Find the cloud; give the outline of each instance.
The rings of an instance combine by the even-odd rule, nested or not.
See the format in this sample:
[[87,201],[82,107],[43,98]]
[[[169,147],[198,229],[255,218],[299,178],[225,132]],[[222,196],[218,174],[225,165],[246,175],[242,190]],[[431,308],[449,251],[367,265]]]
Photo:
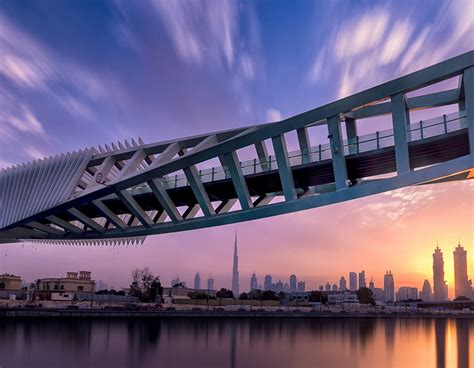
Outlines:
[[47,153],[41,150],[36,147],[32,146],[27,146],[24,150],[27,155],[33,159],[41,159],[47,157],[48,155]]
[[383,48],[380,59],[381,64],[387,64],[392,62],[398,58],[407,45],[409,39],[412,32],[412,28],[410,24],[406,22],[396,22],[390,33],[386,42]]
[[46,132],[43,125],[36,116],[25,104],[18,100],[15,96],[4,89],[0,87],[0,133],[0,142],[5,142],[18,139],[18,135],[21,133],[40,137],[46,140],[50,140]]
[[266,111],[266,119],[268,122],[272,122],[281,121],[282,119],[282,115],[280,111],[274,108],[271,108]]
[[335,56],[341,60],[361,53],[374,48],[380,44],[389,20],[389,15],[387,11],[383,10],[376,10],[364,16],[359,21],[344,23],[347,25],[341,29],[337,36],[334,52]]
[[211,2],[179,1],[155,0],[154,4],[158,14],[173,42],[174,47],[178,55],[185,61],[190,63],[201,64],[205,62],[214,62],[225,61],[228,66],[232,66],[235,58],[234,53],[237,25],[237,9],[235,3],[224,0],[217,2]]
[[366,11],[364,15],[358,19],[342,22],[325,40],[324,45],[318,45],[318,52],[308,67],[308,79],[313,83],[322,82],[326,74],[334,77],[333,83],[336,87],[337,97],[341,98],[389,80],[393,78],[428,66],[472,49],[472,34],[474,30],[474,2],[456,2],[447,2],[439,8],[436,15],[424,23],[420,31],[416,26],[420,23],[416,17],[416,8],[410,15],[396,10],[393,4],[388,4],[381,7]]
[[255,76],[254,65],[252,60],[250,56],[246,54],[243,54],[241,58],[241,64],[244,77],[249,80],[253,80]]

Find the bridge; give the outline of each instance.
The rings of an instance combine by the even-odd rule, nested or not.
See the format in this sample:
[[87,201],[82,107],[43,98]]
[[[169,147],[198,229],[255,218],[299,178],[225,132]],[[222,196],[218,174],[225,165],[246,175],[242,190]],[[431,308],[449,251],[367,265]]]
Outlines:
[[[355,199],[413,185],[435,184],[448,181],[473,179],[474,175],[474,50],[440,63],[281,121],[217,132],[163,142],[146,144],[140,139],[55,156],[3,169],[0,174],[0,242],[24,241],[75,244],[101,244],[142,241],[146,235],[174,232],[229,224],[304,210]],[[390,119],[392,129],[358,135],[361,124],[374,117]],[[436,118],[416,122],[409,119],[415,110],[431,110],[439,114]],[[294,137],[300,149],[293,151],[287,150],[288,137]],[[240,161],[245,153],[251,159]],[[325,132],[327,139],[321,139],[321,131]]]

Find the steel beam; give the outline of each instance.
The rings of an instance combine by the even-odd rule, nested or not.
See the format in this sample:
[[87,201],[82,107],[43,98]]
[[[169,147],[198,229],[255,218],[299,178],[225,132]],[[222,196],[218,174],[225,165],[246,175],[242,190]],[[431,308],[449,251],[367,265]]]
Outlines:
[[268,166],[269,158],[269,157],[265,141],[259,141],[254,144],[262,171],[265,171],[269,169],[269,164]]
[[297,129],[297,135],[300,149],[302,157],[302,164],[312,162],[312,157],[310,140],[309,139],[308,132],[306,127],[301,128]]
[[62,227],[62,228],[75,234],[79,234],[83,233],[83,230],[67,221],[60,218],[54,215],[50,215],[52,216],[47,216],[46,219],[47,220],[56,225]]
[[103,233],[107,230],[105,228],[96,222],[92,219],[88,217],[77,209],[76,208],[72,208],[67,210],[67,212],[71,214],[73,216],[78,220],[91,228],[101,233]]
[[118,228],[124,231],[126,231],[128,228],[127,224],[124,223],[119,216],[118,216],[107,207],[101,200],[97,199],[92,201],[93,204],[102,214],[104,216],[114,225]]
[[348,148],[349,154],[354,154],[358,152],[357,141],[357,126],[356,119],[351,118],[346,116],[345,121],[346,134],[347,136]]
[[195,217],[198,212],[200,208],[199,204],[195,204],[190,206],[184,211],[183,216],[183,218],[187,220],[187,219],[191,219]]
[[124,177],[133,173],[144,161],[147,156],[145,152],[142,150],[137,150],[133,155],[125,164],[125,165],[120,171],[114,179],[113,181],[115,182],[120,180]]
[[140,222],[144,227],[151,227],[153,224],[152,220],[149,217],[133,197],[128,190],[123,190],[118,192],[117,191],[117,195],[122,201],[130,211]]
[[327,122],[331,149],[333,170],[335,179],[336,187],[337,190],[347,189],[347,171],[342,137],[341,130],[341,124],[338,116],[334,116],[329,118]]
[[44,224],[34,221],[27,224],[26,225],[26,226],[51,234],[62,237],[66,234],[66,232]]
[[237,201],[237,199],[236,198],[232,198],[224,201],[222,201],[221,205],[220,203],[216,209],[216,213],[218,214],[222,214],[230,211]]
[[171,161],[176,154],[181,150],[181,146],[179,143],[175,142],[168,145],[164,150],[153,162],[149,167],[151,169],[156,167],[166,162],[167,162]]
[[162,184],[159,178],[152,180],[147,182],[153,193],[172,221],[176,223],[183,219],[172,200],[168,194],[166,190]]
[[211,202],[203,184],[200,179],[198,171],[194,165],[189,167],[183,169],[183,170],[194,194],[205,216],[210,216],[215,215],[215,212]]
[[254,206],[257,207],[265,206],[269,204],[273,200],[275,196],[271,194],[265,194],[267,195],[262,195],[257,198],[254,203]]
[[474,67],[470,67],[465,70],[463,78],[464,80],[464,92],[466,115],[467,115],[468,129],[469,145],[471,154],[474,154]]
[[228,168],[234,187],[242,209],[246,210],[252,208],[253,206],[252,202],[242,169],[236,152],[234,151],[223,156],[222,160]]
[[286,201],[290,201],[296,199],[296,189],[295,189],[292,171],[288,156],[285,138],[283,135],[272,137],[272,141],[278,167],[278,170],[284,195]]
[[398,175],[406,173],[410,171],[410,164],[408,146],[408,131],[410,124],[408,111],[406,105],[405,97],[402,92],[391,97],[392,109],[392,114],[394,137],[396,161],[397,173]]
[[99,174],[103,177],[102,182],[106,182],[107,177],[109,173],[114,166],[116,162],[116,160],[111,156],[105,158],[98,168],[96,172],[92,178],[91,181],[85,189],[85,190],[94,188],[96,186],[100,184],[96,182],[96,181]]

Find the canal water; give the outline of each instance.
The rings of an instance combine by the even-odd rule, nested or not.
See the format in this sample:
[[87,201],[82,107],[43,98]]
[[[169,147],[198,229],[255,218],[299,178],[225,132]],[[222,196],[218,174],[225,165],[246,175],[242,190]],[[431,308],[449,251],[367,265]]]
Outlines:
[[166,367],[249,368],[282,367],[287,368],[330,367],[417,367],[474,367],[474,320],[462,319],[322,319],[161,319],[100,319],[68,320],[38,319],[34,320],[0,320],[0,368],[22,367],[75,368],[95,367],[102,368]]

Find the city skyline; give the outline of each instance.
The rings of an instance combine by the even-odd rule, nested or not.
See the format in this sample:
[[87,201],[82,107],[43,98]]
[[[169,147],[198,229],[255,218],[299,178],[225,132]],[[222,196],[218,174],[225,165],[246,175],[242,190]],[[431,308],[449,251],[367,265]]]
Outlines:
[[[422,284],[408,284],[404,282],[398,282],[392,270],[385,272],[381,283],[375,284],[374,277],[370,275],[370,281],[367,286],[365,270],[359,272],[349,271],[342,275],[337,281],[325,281],[318,284],[309,283],[309,288],[305,287],[307,277],[299,277],[293,273],[288,275],[272,274],[259,273],[254,270],[251,274],[240,279],[240,274],[238,270],[237,237],[237,232],[235,232],[233,245],[232,278],[230,286],[215,281],[213,274],[209,272],[209,277],[201,284],[201,271],[194,272],[194,280],[183,278],[177,273],[173,274],[169,286],[180,282],[187,286],[193,285],[193,289],[205,289],[204,285],[211,290],[217,290],[222,287],[232,290],[234,286],[234,277],[237,276],[238,296],[242,292],[247,292],[251,290],[254,283],[258,289],[292,292],[300,291],[300,282],[304,290],[309,291],[313,290],[336,291],[349,290],[354,291],[362,287],[368,287],[376,293],[381,290],[385,298],[397,300],[400,292],[410,295],[415,288],[420,296],[425,295],[427,283],[431,293],[428,300],[445,300],[444,296],[436,296],[434,287],[436,276],[440,280],[444,277],[446,264],[438,241],[433,254],[432,274],[426,276]],[[464,283],[466,291],[472,285],[467,262],[469,256],[458,238],[457,245],[453,252],[453,261],[457,253],[463,252],[463,259],[466,267],[462,266],[458,276]],[[458,295],[453,283],[451,293],[448,293],[448,298],[452,299],[459,295],[473,297],[472,291]],[[346,280],[345,275],[351,280],[351,275],[355,275],[354,283],[358,286],[352,290]],[[240,289],[240,283],[245,280],[243,284],[251,286]],[[323,280],[319,275],[308,278]],[[161,279],[163,285],[168,285],[167,280]],[[443,274],[435,276],[435,270]],[[456,269],[455,261],[451,268]],[[22,279],[25,285],[29,280]],[[120,285],[118,289],[129,285]],[[259,277],[264,281],[259,283]],[[386,292],[387,284],[390,289]],[[110,287],[115,288],[113,282]],[[100,282],[105,283],[101,278]]]

